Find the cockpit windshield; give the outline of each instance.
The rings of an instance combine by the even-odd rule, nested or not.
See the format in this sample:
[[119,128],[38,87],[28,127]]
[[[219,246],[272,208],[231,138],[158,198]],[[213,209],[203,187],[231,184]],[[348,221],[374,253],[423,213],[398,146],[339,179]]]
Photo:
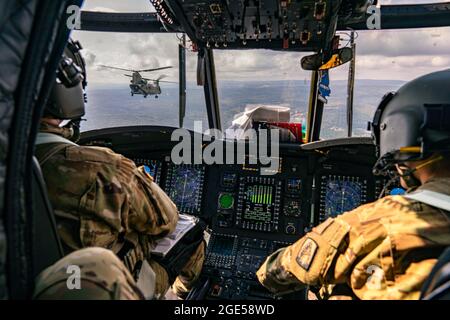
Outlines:
[[[108,127],[142,125],[180,126],[179,48],[181,34],[172,33],[129,33],[74,31],[71,36],[82,43],[88,67],[88,92],[87,121],[82,124],[83,131]],[[421,75],[450,66],[450,27],[417,29],[362,31],[355,32],[356,57],[351,136],[370,136],[367,126],[382,96],[389,91],[395,91],[405,82]],[[247,109],[259,106],[277,106],[290,108],[290,122],[299,122],[306,127],[310,102],[311,72],[303,70],[300,63],[302,57],[313,52],[278,51],[262,49],[236,50],[214,50],[221,128],[229,128],[237,117]],[[327,76],[327,88],[320,132],[320,139],[340,138],[348,136],[349,115],[348,111],[349,85],[348,81],[350,62],[331,70]],[[194,129],[194,121],[201,121],[204,128],[208,127],[204,88],[197,85],[197,53],[188,39],[186,46],[186,108],[183,128]],[[86,11],[119,12],[156,12],[148,0],[128,1],[88,0],[82,9]],[[349,46],[351,30],[337,32],[340,37],[340,47]],[[165,67],[172,68],[140,73],[134,86],[135,71]],[[382,0],[380,4],[403,4],[409,2],[400,0]],[[422,0],[422,4],[437,2]]]
[[[367,130],[367,123],[372,120],[373,115],[383,95],[388,92],[398,90],[404,83],[422,75],[450,67],[450,28],[441,28],[394,30],[358,31],[356,35],[356,59],[353,116],[353,136],[369,136],[371,132]],[[330,70],[330,84],[331,94],[324,108],[321,135],[322,139],[347,137],[347,97],[349,64]],[[340,32],[342,39],[348,38],[348,32]],[[401,1],[389,1],[393,4]]]
[[231,127],[233,119],[246,109],[261,106],[274,106],[289,107],[291,111],[291,121],[306,123],[310,86],[310,72],[301,69],[300,60],[304,54],[293,52],[285,52],[266,50],[217,50],[214,57],[216,66],[217,82],[221,112],[222,128]]
[[[360,31],[355,34],[356,56],[352,136],[370,136],[367,126],[384,94],[390,91],[396,91],[406,82],[421,75],[450,67],[450,28],[441,28],[394,30]],[[222,121],[223,127],[228,128],[236,115],[253,106],[270,105],[289,107],[291,111],[291,121],[305,124],[309,101],[311,72],[302,70],[300,60],[307,53],[286,52],[263,50],[216,50],[215,56]],[[347,103],[348,95],[348,82],[350,62],[337,68],[329,70],[329,94],[326,98],[320,136],[321,140],[348,137]],[[340,46],[349,45],[350,31],[337,33],[341,37]],[[389,1],[394,5],[401,1]]]
[[[88,102],[86,110],[86,121],[82,121],[82,131],[122,126],[153,125],[179,127],[179,46],[181,34],[171,33],[130,33],[77,31],[72,33],[72,38],[79,41],[83,47],[83,55],[87,63],[88,85],[87,92]],[[194,129],[194,121],[202,121],[207,128],[207,118],[203,88],[196,85],[196,75],[197,55],[187,48],[186,53],[187,108],[183,126],[189,129]],[[128,1],[87,0],[82,9],[86,11],[123,13],[134,12],[156,12],[148,0]],[[172,67],[167,69],[138,73],[143,80],[138,81],[136,87],[131,87],[134,71],[163,68]]]

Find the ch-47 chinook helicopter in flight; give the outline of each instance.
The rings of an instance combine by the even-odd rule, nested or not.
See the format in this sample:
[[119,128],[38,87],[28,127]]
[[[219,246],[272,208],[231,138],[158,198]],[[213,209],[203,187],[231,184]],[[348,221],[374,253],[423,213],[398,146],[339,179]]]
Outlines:
[[146,72],[152,72],[172,68],[172,66],[151,69],[147,69],[137,70],[114,67],[104,65],[100,65],[100,67],[131,72],[133,75],[125,74],[126,77],[132,78],[130,82],[131,96],[138,95],[143,95],[145,99],[149,95],[155,95],[156,100],[161,93],[160,82],[171,83],[175,83],[170,81],[163,81],[161,80],[167,76],[163,74],[156,79],[151,79],[142,77],[141,73]]

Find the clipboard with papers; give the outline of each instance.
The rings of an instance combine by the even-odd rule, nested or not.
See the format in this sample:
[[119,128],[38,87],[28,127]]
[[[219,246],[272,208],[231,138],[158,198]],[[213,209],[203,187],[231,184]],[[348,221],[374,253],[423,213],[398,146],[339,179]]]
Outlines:
[[150,254],[160,257],[164,258],[176,245],[186,234],[196,226],[199,221],[197,217],[185,214],[179,214],[179,218],[175,231],[163,238],[156,240],[153,248]]

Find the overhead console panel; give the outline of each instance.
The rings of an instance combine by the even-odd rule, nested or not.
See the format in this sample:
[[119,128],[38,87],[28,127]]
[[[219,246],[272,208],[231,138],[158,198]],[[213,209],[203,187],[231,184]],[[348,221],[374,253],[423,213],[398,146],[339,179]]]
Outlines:
[[210,46],[217,49],[238,48],[264,48],[280,50],[315,51],[325,47],[331,43],[335,33],[340,5],[340,1],[320,0],[242,0],[234,1],[212,0],[165,0],[175,13],[178,20],[195,43],[201,46]]

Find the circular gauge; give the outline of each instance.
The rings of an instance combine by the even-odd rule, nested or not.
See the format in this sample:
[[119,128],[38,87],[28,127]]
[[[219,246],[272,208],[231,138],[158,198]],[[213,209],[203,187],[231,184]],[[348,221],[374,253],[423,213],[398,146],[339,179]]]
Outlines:
[[226,193],[222,193],[224,194],[220,194],[219,199],[219,208],[222,209],[230,209],[233,207],[234,203],[234,199],[233,195]]

